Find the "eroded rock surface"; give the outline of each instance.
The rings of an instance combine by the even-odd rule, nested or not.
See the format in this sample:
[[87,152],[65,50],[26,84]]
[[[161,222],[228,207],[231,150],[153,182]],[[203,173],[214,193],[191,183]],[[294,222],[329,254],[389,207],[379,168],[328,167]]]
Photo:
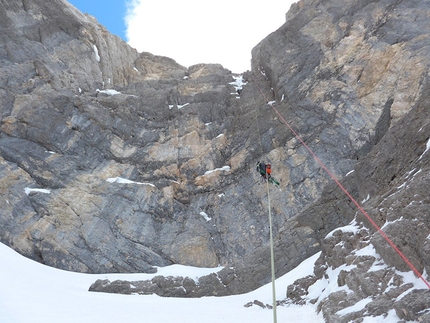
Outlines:
[[[266,189],[255,170],[256,161],[263,160],[272,162],[274,177],[281,180],[280,190],[271,188],[271,204],[274,221],[276,272],[279,277],[325,246],[327,233],[352,221],[357,215],[355,207],[275,114],[267,101],[271,102],[324,163],[376,220],[404,250],[419,270],[429,270],[428,175],[430,124],[428,113],[429,23],[430,1],[302,0],[292,7],[283,26],[263,40],[253,50],[252,69],[239,77],[217,64],[182,67],[172,59],[137,52],[117,37],[111,35],[92,17],[82,14],[63,0],[33,2],[12,0],[0,4],[0,192],[0,240],[26,256],[51,266],[81,272],[156,272],[155,266],[178,264],[206,267],[234,267],[235,277],[221,293],[240,293],[256,288],[271,279]],[[366,222],[357,216],[357,224],[364,221],[368,236],[354,238],[349,249],[338,251],[344,258],[360,246],[360,239],[369,240],[389,268],[401,270],[407,269]],[[365,296],[354,293],[347,303],[352,304]],[[343,266],[338,255],[331,266]],[[320,304],[336,303],[335,295]],[[404,306],[393,302],[399,314]],[[348,274],[343,272],[341,280],[350,281]],[[215,293],[207,288],[198,295]],[[326,318],[336,313],[328,309]]]

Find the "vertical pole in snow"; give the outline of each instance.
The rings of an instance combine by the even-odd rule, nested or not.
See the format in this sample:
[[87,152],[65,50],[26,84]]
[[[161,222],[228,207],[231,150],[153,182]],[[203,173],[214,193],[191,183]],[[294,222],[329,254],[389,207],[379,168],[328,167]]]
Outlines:
[[271,265],[271,271],[272,287],[273,309],[273,323],[277,323],[277,311],[276,300],[275,279],[276,279],[275,275],[274,256],[274,252],[272,222],[270,198],[269,181],[267,177],[266,181],[267,187],[268,202],[269,216],[269,223],[270,239],[270,243]]

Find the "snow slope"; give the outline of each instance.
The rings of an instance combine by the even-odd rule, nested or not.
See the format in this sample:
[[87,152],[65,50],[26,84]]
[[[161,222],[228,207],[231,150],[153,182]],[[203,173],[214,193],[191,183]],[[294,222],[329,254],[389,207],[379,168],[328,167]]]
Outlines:
[[[178,298],[165,298],[154,295],[123,295],[88,292],[89,286],[98,279],[108,279],[112,281],[119,279],[132,281],[151,279],[154,275],[175,276],[187,276],[194,279],[220,270],[223,268],[199,268],[176,265],[160,268],[156,274],[84,274],[69,272],[46,266],[23,257],[0,242],[0,323],[43,323],[96,323],[140,322],[215,323],[221,322],[250,323],[273,322],[273,311],[254,305],[246,309],[245,304],[258,300],[265,304],[272,304],[271,283],[247,294],[223,297],[207,297],[194,299]],[[316,307],[320,301],[330,293],[346,288],[337,286],[337,272],[344,267],[328,269],[326,278],[318,281],[310,287],[307,300],[319,297],[319,301],[314,305],[310,304],[304,306],[292,305],[278,306],[277,314],[278,322],[311,323],[324,323],[323,314],[316,314]],[[276,280],[276,290],[277,300],[285,299],[286,287],[297,279],[312,274],[314,265],[319,253],[302,262],[298,267]],[[396,323],[400,320],[392,309],[387,316],[365,317],[363,323]],[[422,282],[411,273],[400,273],[406,282],[414,283],[415,288],[425,288]],[[371,299],[364,299],[363,301],[343,310],[338,314],[343,314],[363,308]],[[357,254],[376,254],[374,248],[369,246],[357,252]],[[351,225],[342,229],[351,229]]]
[[[273,320],[273,311],[256,306],[245,308],[244,304],[257,300],[271,305],[271,284],[264,286],[253,292],[241,295],[224,297],[206,297],[197,299],[165,298],[153,295],[146,296],[136,295],[122,295],[88,292],[89,286],[98,279],[118,279],[135,280],[152,278],[152,274],[108,274],[96,275],[67,272],[46,266],[25,258],[3,244],[0,244],[0,323],[26,323],[30,322],[57,323],[80,322],[78,323],[159,322],[196,323],[235,322],[254,323],[269,322]],[[324,322],[322,315],[317,315],[315,305],[297,306],[292,305],[287,307],[279,306],[277,312],[278,322],[305,322],[320,323]],[[304,262],[295,269],[276,281],[277,300],[285,298],[286,287],[296,279],[312,273],[317,254]],[[173,271],[179,275],[200,276],[220,269],[202,269],[175,265],[159,269],[159,274],[171,275]]]

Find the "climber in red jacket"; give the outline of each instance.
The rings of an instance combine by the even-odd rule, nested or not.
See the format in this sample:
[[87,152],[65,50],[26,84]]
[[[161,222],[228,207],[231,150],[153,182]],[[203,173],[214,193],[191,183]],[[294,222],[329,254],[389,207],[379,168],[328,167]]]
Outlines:
[[266,164],[263,162],[258,162],[257,165],[257,170],[264,179],[270,179],[271,177],[271,164]]

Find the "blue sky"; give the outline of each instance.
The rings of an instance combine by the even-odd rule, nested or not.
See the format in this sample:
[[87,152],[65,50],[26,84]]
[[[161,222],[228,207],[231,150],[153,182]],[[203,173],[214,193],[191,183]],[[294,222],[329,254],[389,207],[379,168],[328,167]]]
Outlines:
[[126,29],[124,21],[124,18],[126,14],[126,5],[124,0],[67,0],[82,12],[87,13],[93,16],[104,26],[112,33],[126,40]]
[[191,0],[67,0],[84,13],[88,13],[93,16],[112,33],[127,41],[129,45],[141,52],[149,52],[155,55],[167,56],[185,67],[201,63],[218,63],[235,73],[242,73],[250,68],[251,52],[252,48],[268,35],[280,27],[285,21],[285,14],[296,0],[265,0],[262,6],[260,0],[221,0],[213,1]]

